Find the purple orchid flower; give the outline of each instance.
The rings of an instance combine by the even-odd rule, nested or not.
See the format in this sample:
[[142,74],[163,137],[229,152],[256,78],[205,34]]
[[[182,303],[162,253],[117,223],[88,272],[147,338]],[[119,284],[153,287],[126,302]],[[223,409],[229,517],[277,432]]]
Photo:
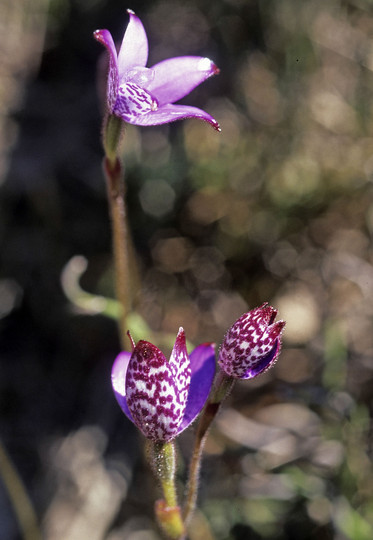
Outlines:
[[250,379],[262,373],[274,365],[280,353],[281,347],[281,337],[285,322],[283,321],[274,322],[275,318],[277,314],[277,310],[266,303],[246,313],[239,318],[228,331],[220,349],[218,363],[227,375],[235,378],[246,379]]
[[171,440],[188,427],[202,410],[210,391],[215,371],[215,349],[213,344],[209,343],[200,345],[188,356],[186,346],[184,330],[180,327],[169,362],[157,347],[146,341],[140,340],[134,348],[132,354],[128,352],[121,352],[116,359],[112,368],[112,384],[115,396],[120,406],[129,419],[138,427],[147,438],[159,442],[166,442]]
[[157,125],[188,118],[198,118],[209,122],[216,130],[220,131],[219,125],[213,117],[203,110],[188,105],[174,105],[174,103],[184,97],[196,87],[212,75],[219,73],[219,70],[211,60],[201,57],[189,56],[170,58],[158,63],[151,68],[145,68],[148,57],[148,42],[145,30],[140,20],[131,10],[127,10],[130,18],[118,55],[112,37],[108,30],[95,30],[94,35],[95,39],[104,45],[109,53],[110,60],[107,87],[107,101],[109,112],[132,124],[143,126]]

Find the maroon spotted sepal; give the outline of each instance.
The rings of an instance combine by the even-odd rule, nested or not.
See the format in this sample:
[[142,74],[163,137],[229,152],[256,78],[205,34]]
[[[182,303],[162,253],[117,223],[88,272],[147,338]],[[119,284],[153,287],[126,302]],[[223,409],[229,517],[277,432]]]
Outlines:
[[176,436],[184,415],[190,382],[191,374],[189,358],[187,354],[184,330],[180,328],[169,362],[157,347],[146,341],[139,341],[133,351],[129,362],[126,377],[126,396],[128,408],[132,416],[134,422],[140,429],[146,437],[155,441],[168,441]]
[[141,341],[136,345],[132,342],[133,348],[132,353],[123,351],[118,355],[113,364],[111,375],[113,390],[118,403],[125,414],[144,434],[148,438],[156,442],[168,442],[187,428],[195,419],[203,408],[210,392],[215,372],[215,348],[213,343],[205,343],[196,347],[188,357],[186,349],[184,331],[180,328],[169,362],[159,349],[149,342]]
[[278,311],[266,303],[261,306],[256,308],[241,316],[228,331],[220,349],[218,362],[223,371],[231,377],[243,379],[250,379],[269,369],[276,361],[279,355],[281,348],[281,337],[285,322],[283,321],[274,322]]

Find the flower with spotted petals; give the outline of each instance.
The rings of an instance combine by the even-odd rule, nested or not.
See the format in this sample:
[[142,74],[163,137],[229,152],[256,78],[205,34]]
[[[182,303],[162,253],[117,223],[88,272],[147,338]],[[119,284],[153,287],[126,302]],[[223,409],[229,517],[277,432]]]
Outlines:
[[140,20],[131,10],[127,10],[130,18],[118,55],[110,31],[104,29],[94,31],[94,38],[104,45],[108,51],[110,60],[107,87],[107,104],[110,113],[129,123],[142,126],[158,125],[188,118],[198,118],[209,122],[216,130],[220,131],[219,125],[215,119],[205,111],[192,106],[173,104],[189,93],[196,87],[212,75],[219,73],[218,69],[212,61],[207,58],[188,56],[170,58],[160,62],[149,68],[145,67],[148,59],[148,42],[145,30]]
[[146,341],[140,340],[134,347],[132,353],[122,351],[115,360],[112,370],[112,384],[115,396],[120,406],[129,419],[138,427],[147,438],[157,442],[167,442],[173,439],[189,426],[201,411],[206,401],[210,391],[215,371],[215,349],[212,343],[198,345],[189,356],[187,352],[184,329],[180,328],[169,361],[157,347]]
[[281,348],[281,336],[286,322],[282,321],[274,322],[278,311],[266,303],[242,315],[228,331],[220,349],[218,362],[223,371],[230,377],[244,379],[250,379],[258,375],[273,366],[279,356]]

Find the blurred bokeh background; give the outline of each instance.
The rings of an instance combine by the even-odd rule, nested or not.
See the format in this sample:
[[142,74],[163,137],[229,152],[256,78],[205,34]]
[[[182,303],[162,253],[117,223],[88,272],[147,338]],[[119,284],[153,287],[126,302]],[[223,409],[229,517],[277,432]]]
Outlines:
[[[225,331],[244,311],[268,300],[287,321],[283,351],[275,368],[252,382],[239,382],[210,433],[202,472],[199,505],[191,540],[292,539],[372,540],[373,534],[372,410],[373,357],[373,5],[371,0],[251,0],[133,1],[129,6],[121,0],[3,0],[0,6],[0,363],[0,539],[23,539],[4,476],[10,461],[25,487],[46,540],[159,540],[151,506],[158,494],[142,451],[143,440],[116,405],[110,386],[110,368],[119,348],[116,321],[66,297],[87,300],[77,284],[91,294],[113,298],[110,227],[101,163],[102,153],[100,139],[102,105],[99,98],[105,67],[104,49],[91,38],[95,28],[108,28],[119,42],[127,22],[126,8],[134,9],[144,22],[150,43],[149,65],[170,56],[190,54],[213,58],[222,74],[204,83],[183,101],[211,112],[222,126],[221,135],[196,119],[150,129],[127,126],[124,148],[129,216],[143,285],[137,310],[159,341],[183,324],[190,342],[221,341]],[[179,480],[184,481],[194,429],[180,437]],[[16,488],[27,526],[27,505]]]

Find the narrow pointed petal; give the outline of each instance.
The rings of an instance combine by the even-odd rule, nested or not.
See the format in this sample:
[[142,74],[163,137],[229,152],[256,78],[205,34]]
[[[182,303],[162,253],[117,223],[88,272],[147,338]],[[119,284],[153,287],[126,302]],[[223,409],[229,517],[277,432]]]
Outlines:
[[187,400],[191,376],[191,368],[186,346],[185,333],[182,327],[180,328],[170,357],[169,364],[174,375],[176,383],[178,387],[180,402],[185,404]]
[[107,84],[107,100],[110,112],[112,112],[116,99],[118,90],[119,82],[119,76],[117,58],[117,54],[115,46],[111,35],[108,30],[102,29],[104,30],[96,30],[94,33],[94,38],[98,41],[105,46],[109,54],[109,68]]
[[131,10],[127,10],[129,14],[130,18],[127,28],[125,32],[118,56],[118,68],[120,74],[124,74],[135,67],[145,67],[148,57],[148,42],[145,30],[141,21]]
[[179,429],[179,433],[188,427],[202,410],[210,392],[214,377],[216,364],[215,359],[215,346],[212,342],[200,345],[194,349],[190,356],[191,372],[192,370],[191,380],[185,413]]
[[160,106],[170,103],[176,102],[191,92],[194,88],[213,75],[219,73],[218,69],[212,61],[207,58],[188,56],[167,59],[153,66],[152,69],[155,74],[154,78],[147,87],[148,91],[156,98]]
[[161,351],[151,343],[139,340],[132,354],[128,366],[126,380],[126,396],[128,407],[136,424],[147,438],[157,441],[168,441],[176,436],[185,410],[185,403],[181,402],[177,383],[169,363]]
[[117,357],[112,367],[111,377],[113,390],[118,403],[121,408],[128,418],[133,422],[134,421],[128,407],[126,397],[126,376],[129,362],[131,357],[131,353],[127,352],[121,352]]
[[[137,125],[144,126],[159,125],[189,118],[195,118],[203,120],[207,122],[218,131],[221,131],[219,124],[213,117],[206,112],[198,108],[184,105],[165,105],[158,109],[149,113],[137,116],[131,121],[128,122]],[[124,116],[118,115],[127,121]]]

